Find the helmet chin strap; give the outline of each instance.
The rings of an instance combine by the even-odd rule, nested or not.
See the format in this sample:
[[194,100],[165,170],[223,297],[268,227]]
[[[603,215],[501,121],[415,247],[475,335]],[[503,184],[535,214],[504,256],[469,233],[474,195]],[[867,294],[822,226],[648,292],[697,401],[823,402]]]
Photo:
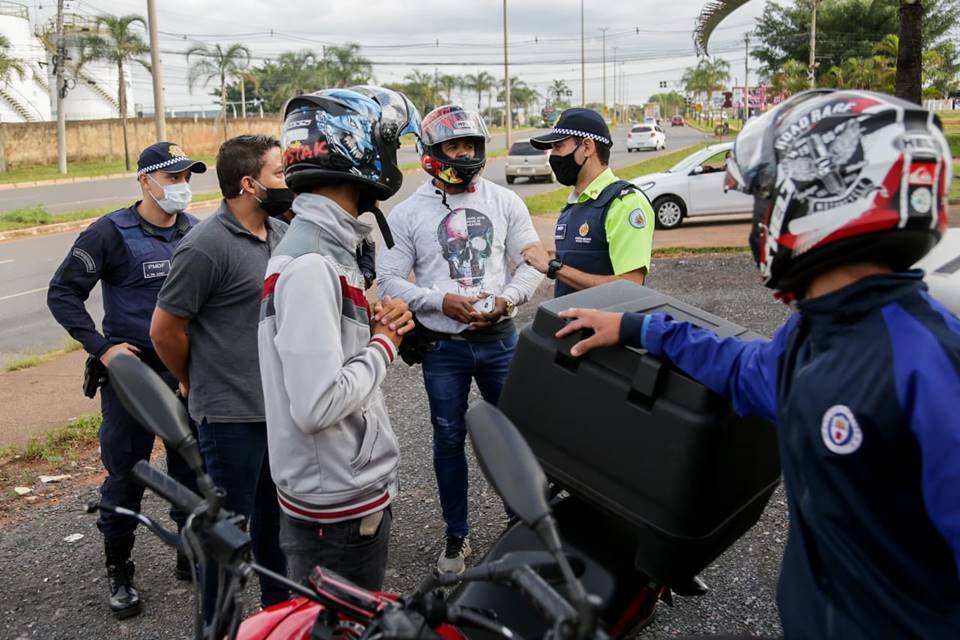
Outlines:
[[384,214],[377,204],[375,199],[370,199],[362,198],[358,204],[358,208],[361,213],[365,212],[369,212],[373,214],[386,246],[389,250],[394,246],[394,242],[391,230]]

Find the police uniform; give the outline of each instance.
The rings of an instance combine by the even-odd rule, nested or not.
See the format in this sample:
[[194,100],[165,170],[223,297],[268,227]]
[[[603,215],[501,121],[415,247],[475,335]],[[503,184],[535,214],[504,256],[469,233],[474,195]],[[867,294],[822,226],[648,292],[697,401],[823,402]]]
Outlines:
[[[597,275],[616,275],[643,268],[649,269],[653,236],[653,212],[649,201],[633,184],[617,178],[610,169],[606,169],[580,194],[572,194],[571,199],[562,210],[555,229],[555,239],[557,260],[580,271]],[[555,296],[560,297],[576,290],[558,279],[555,286]]]
[[[159,291],[170,270],[171,258],[181,239],[197,222],[196,218],[183,212],[177,213],[175,224],[170,227],[157,227],[141,217],[137,210],[139,203],[115,211],[97,220],[79,235],[50,282],[47,303],[55,319],[93,356],[99,358],[113,345],[127,343],[139,349],[141,359],[159,373],[172,390],[177,388],[177,380],[166,369],[153,349],[149,333],[151,320]],[[155,436],[140,425],[125,409],[108,379],[101,389],[102,424],[99,433],[101,460],[108,474],[101,487],[101,499],[104,504],[139,511],[144,490],[129,474],[136,461],[149,459]],[[97,525],[104,537],[109,576],[118,566],[132,577],[133,565],[129,561],[137,521],[128,517],[100,510]],[[187,169],[199,173],[205,171],[205,165],[186,158],[175,144],[159,143],[145,149],[140,158],[140,174],[156,171],[179,172]],[[167,451],[168,472],[173,478],[195,490],[195,478],[183,459],[173,451]],[[85,302],[98,281],[102,288],[104,312],[101,335],[85,307]],[[171,516],[181,527],[187,515],[171,509]],[[118,616],[128,607],[118,607],[111,599],[111,607]],[[134,597],[136,610],[125,615],[132,615],[139,611],[139,599]],[[178,561],[178,576],[183,572]]]
[[[581,193],[573,192],[558,219],[555,230],[556,258],[550,262],[546,275],[552,279],[563,265],[588,274],[604,276],[618,275],[641,269],[649,269],[653,237],[653,210],[645,195],[631,183],[617,178],[609,168],[605,168]],[[612,148],[612,140],[608,126],[600,114],[590,109],[572,108],[563,111],[552,132],[530,139],[531,146],[545,150],[568,138],[589,138],[602,147]],[[570,153],[563,156],[551,155],[551,166],[562,184],[573,185],[578,178],[577,165],[569,166]],[[554,295],[558,297],[577,291],[573,287],[557,279]],[[559,159],[566,162],[555,164]]]

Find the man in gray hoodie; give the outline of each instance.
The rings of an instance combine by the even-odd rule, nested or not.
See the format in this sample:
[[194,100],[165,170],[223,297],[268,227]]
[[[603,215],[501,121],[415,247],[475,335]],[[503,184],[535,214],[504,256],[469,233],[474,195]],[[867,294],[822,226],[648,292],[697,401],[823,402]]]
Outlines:
[[371,235],[371,226],[357,219],[360,213],[374,210],[383,221],[375,202],[393,196],[402,181],[395,157],[401,134],[419,132],[415,108],[400,94],[373,86],[322,91],[297,97],[286,104],[282,138],[284,170],[288,186],[298,194],[292,206],[295,216],[287,234],[274,251],[267,267],[259,325],[259,352],[266,413],[270,464],[282,513],[280,539],[291,580],[301,581],[319,564],[368,589],[381,589],[385,573],[391,518],[390,505],[396,494],[399,450],[379,387],[396,356],[402,335],[414,327],[405,302],[387,299],[370,307],[364,295],[364,278],[357,260],[364,242]]

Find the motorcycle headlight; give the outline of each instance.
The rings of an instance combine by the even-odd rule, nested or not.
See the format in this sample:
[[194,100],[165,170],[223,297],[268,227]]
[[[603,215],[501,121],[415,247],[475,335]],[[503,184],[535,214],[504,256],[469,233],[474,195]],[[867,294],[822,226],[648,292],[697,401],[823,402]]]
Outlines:
[[640,184],[638,188],[642,191],[646,191],[653,187],[656,183],[654,181],[651,181]]

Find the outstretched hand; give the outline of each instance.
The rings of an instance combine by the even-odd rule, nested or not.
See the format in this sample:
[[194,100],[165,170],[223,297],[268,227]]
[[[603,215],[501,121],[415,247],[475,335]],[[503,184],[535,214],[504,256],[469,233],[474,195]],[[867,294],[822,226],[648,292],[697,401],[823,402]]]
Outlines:
[[571,308],[560,313],[560,317],[570,321],[554,335],[559,339],[577,331],[591,330],[594,334],[578,342],[570,350],[571,355],[579,357],[596,348],[613,346],[619,343],[620,327],[623,313],[607,312],[590,309]]

